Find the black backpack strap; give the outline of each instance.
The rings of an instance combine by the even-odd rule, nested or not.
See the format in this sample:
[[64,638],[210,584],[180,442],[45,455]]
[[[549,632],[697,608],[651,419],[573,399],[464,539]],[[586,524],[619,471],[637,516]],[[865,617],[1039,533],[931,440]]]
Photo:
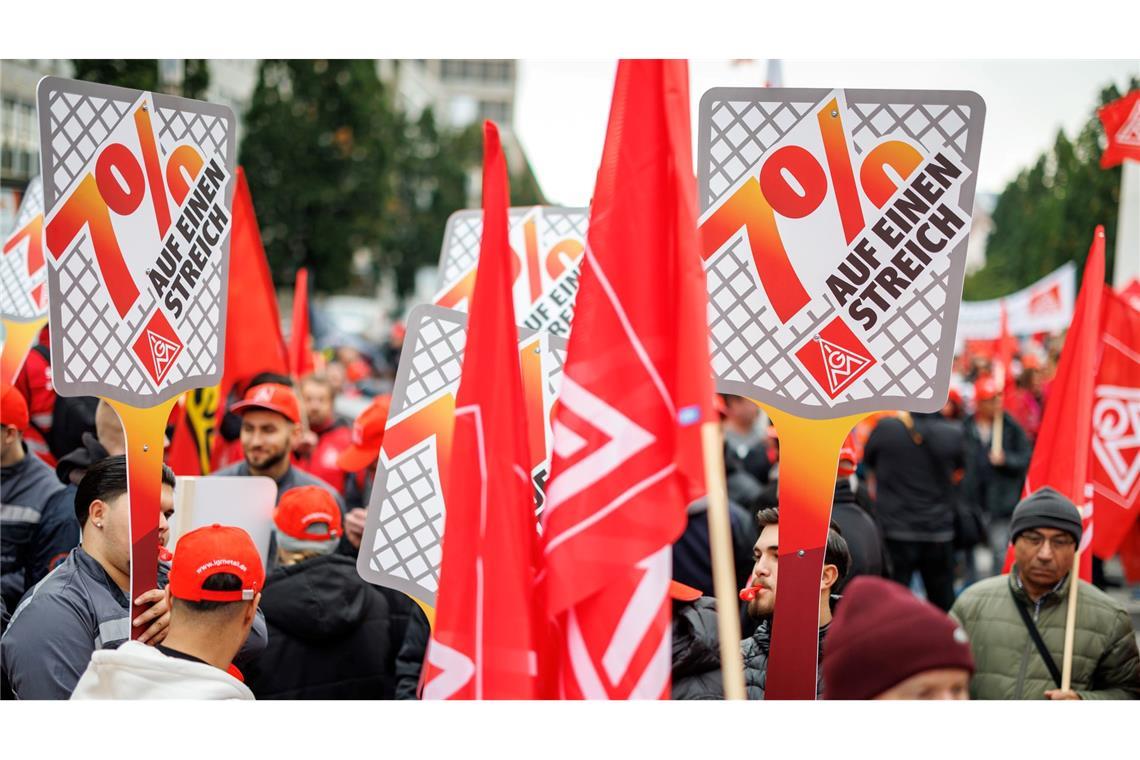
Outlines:
[[1012,587],[1009,588],[1014,604],[1020,615],[1029,633],[1051,676],[1057,687],[1061,688],[1061,674],[1051,654],[1045,645],[1036,626],[1025,607],[1018,599]]

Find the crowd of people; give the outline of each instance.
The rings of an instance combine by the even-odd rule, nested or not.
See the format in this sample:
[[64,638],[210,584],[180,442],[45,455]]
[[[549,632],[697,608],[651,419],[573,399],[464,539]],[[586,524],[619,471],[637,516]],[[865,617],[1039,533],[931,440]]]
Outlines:
[[[269,552],[263,556],[242,530],[220,525],[197,527],[167,547],[177,479],[168,466],[163,474],[158,587],[134,601],[147,610],[131,621],[126,446],[119,418],[105,401],[55,398],[50,386],[50,356],[37,347],[14,386],[3,389],[0,490],[3,505],[0,667],[4,697],[25,699],[186,698],[219,699],[417,699],[430,626],[424,608],[403,593],[366,583],[355,570],[389,405],[385,383],[358,353],[298,380],[269,372],[250,379],[220,414],[221,466],[214,475],[270,477],[278,487]],[[1021,352],[1016,382],[1000,386],[984,357],[959,365],[954,388],[941,414],[880,414],[854,430],[841,452],[819,593],[819,697],[825,699],[1140,699],[1140,658],[1127,611],[1098,587],[1070,578],[1083,523],[1073,503],[1048,487],[1023,498],[1021,492],[1056,356]],[[741,649],[748,698],[763,700],[776,606],[780,510],[778,433],[747,398],[719,395],[736,575],[741,594]],[[721,699],[723,688],[706,499],[689,504],[687,528],[673,547],[673,698]],[[1063,655],[1066,602],[1074,582],[1080,582],[1071,687],[1062,691],[1058,663]],[[361,390],[376,391],[352,422],[337,415],[338,398]],[[1015,563],[1002,573],[1010,544]]]

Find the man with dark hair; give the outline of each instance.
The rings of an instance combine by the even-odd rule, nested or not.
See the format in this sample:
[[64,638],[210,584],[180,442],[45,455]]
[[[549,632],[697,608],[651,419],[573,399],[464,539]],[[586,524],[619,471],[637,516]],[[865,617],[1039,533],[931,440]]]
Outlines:
[[278,488],[277,497],[279,501],[283,494],[293,488],[311,485],[320,486],[331,493],[343,513],[343,500],[335,488],[328,483],[292,465],[291,455],[301,433],[301,418],[299,401],[290,387],[281,384],[267,383],[253,387],[246,395],[243,401],[233,406],[231,411],[241,416],[241,439],[244,461],[212,473],[219,476],[267,476],[275,481]]
[[[973,584],[961,593],[950,612],[970,636],[977,667],[969,689],[973,699],[1049,699],[1053,700],[1140,699],[1140,656],[1131,620],[1125,608],[1093,585],[1072,577],[1075,555],[1083,534],[1081,515],[1071,500],[1048,486],[1024,498],[1012,512],[1010,527],[1016,561],[1008,576],[991,577]],[[1070,689],[1061,690],[1061,670],[1069,597],[1074,580],[1078,585]]]
[[152,647],[130,640],[117,649],[96,651],[75,689],[72,699],[254,699],[252,692],[239,680],[240,672],[234,673],[232,663],[254,623],[265,575],[258,550],[246,532],[238,528],[214,525],[190,531],[178,541],[165,594],[170,611],[170,625],[165,641]]
[[[131,626],[143,629],[138,641],[157,645],[166,637],[169,620],[169,606],[162,588],[151,589],[135,601],[150,608],[133,621],[129,620],[130,561],[128,480],[125,456],[112,456],[93,464],[77,487],[74,512],[82,532],[82,545],[72,550],[61,564],[24,596],[0,642],[0,662],[6,686],[20,699],[67,699],[96,649],[113,649],[131,637]],[[173,511],[174,472],[164,466],[162,478],[159,540],[164,543],[169,533],[168,520]],[[248,657],[264,649],[266,636],[263,618],[257,620],[241,654]],[[159,563],[159,587],[166,583],[166,566]]]
[[[779,531],[779,508],[761,509],[758,515],[761,531],[754,547],[754,567],[745,596],[751,596],[747,604],[748,616],[764,619],[753,635],[743,641],[741,646],[744,663],[747,695],[749,699],[763,699],[766,686],[766,677],[777,591]],[[832,527],[828,533],[824,563],[819,590],[819,650],[822,658],[823,642],[832,618],[831,591],[847,575],[851,562],[848,546],[842,536]],[[817,698],[823,692],[822,670],[817,680]]]
[[25,399],[15,387],[7,386],[0,389],[0,518],[0,594],[6,609],[14,609],[25,591],[46,575],[53,563],[78,543],[78,529],[70,513],[59,505],[51,510],[52,496],[63,489],[49,466],[30,452],[23,435],[29,424],[29,410]]

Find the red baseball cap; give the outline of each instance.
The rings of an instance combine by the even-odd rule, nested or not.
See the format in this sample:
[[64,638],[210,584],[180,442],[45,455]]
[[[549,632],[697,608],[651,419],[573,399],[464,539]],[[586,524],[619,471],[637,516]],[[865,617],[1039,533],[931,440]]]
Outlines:
[[991,375],[983,375],[976,380],[974,387],[975,395],[975,402],[985,401],[997,397],[1001,392]]
[[[264,587],[265,573],[261,557],[249,534],[239,528],[215,524],[194,530],[181,537],[177,543],[169,575],[169,588],[173,597],[183,600],[231,602],[251,599]],[[238,576],[242,583],[242,589],[229,591],[206,590],[202,586],[208,578],[219,573],[228,573]]]
[[703,594],[700,590],[674,580],[670,580],[669,593],[670,598],[674,600],[691,602],[700,598]]
[[839,461],[837,473],[837,477],[848,477],[856,471],[858,460],[853,437],[850,433],[847,437],[839,454]]
[[[274,514],[274,522],[278,531],[292,538],[304,541],[321,541],[338,539],[343,533],[340,509],[332,496],[325,488],[318,486],[305,486],[288,490],[282,495]],[[325,532],[310,532],[310,528],[317,525],[325,525]]]
[[6,384],[0,392],[0,424],[15,427],[22,433],[29,426],[29,412],[27,403],[22,393],[13,386]]
[[301,418],[299,403],[296,395],[291,388],[281,384],[267,383],[255,386],[247,391],[242,401],[233,405],[231,411],[238,414],[251,409],[263,409],[275,412],[284,416],[293,423],[299,423]]
[[337,466],[347,472],[357,472],[377,462],[382,443],[391,400],[389,394],[376,397],[357,418],[353,426],[351,444],[338,455]]

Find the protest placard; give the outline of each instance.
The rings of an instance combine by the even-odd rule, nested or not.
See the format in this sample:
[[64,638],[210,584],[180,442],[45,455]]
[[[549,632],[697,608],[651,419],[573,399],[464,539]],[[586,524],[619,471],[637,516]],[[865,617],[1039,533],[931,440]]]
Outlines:
[[13,229],[7,236],[0,251],[0,319],[3,323],[3,351],[0,360],[0,385],[11,384],[18,374],[38,334],[47,322],[46,266],[43,251],[43,192],[40,177],[31,180],[22,198]]

